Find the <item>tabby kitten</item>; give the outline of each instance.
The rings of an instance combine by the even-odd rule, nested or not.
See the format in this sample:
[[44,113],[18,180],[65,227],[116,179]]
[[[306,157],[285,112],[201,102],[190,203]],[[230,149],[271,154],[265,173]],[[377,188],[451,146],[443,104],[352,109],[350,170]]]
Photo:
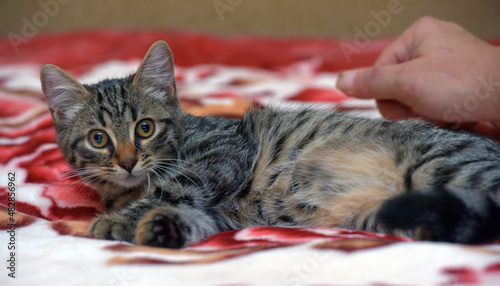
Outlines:
[[135,74],[125,78],[105,80],[93,85],[83,85],[54,65],[44,65],[41,72],[42,87],[56,127],[58,142],[66,160],[85,181],[99,191],[110,213],[99,216],[92,223],[90,232],[94,237],[115,240],[122,240],[144,245],[178,248],[190,245],[219,232],[250,226],[283,226],[334,227],[392,233],[438,241],[469,243],[485,242],[500,237],[500,148],[491,140],[470,134],[443,130],[424,123],[359,118],[337,112],[325,111],[251,110],[241,119],[197,117],[184,113],[178,105],[172,54],[166,43],[160,41],[153,44]]

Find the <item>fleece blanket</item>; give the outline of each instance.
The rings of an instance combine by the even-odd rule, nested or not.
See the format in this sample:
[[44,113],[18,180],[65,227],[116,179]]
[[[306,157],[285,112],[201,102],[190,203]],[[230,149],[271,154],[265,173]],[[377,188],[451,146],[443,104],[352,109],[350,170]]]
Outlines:
[[40,66],[44,63],[53,63],[67,70],[82,82],[91,83],[107,77],[115,77],[133,73],[150,44],[159,39],[165,39],[170,45],[175,58],[179,97],[183,109],[193,114],[238,117],[251,105],[285,105],[291,108],[305,105],[325,109],[338,109],[372,117],[379,116],[372,101],[361,101],[346,97],[335,88],[338,70],[371,65],[390,40],[373,41],[354,55],[346,56],[339,46],[344,42],[327,39],[270,39],[254,37],[224,38],[183,32],[119,31],[85,31],[68,34],[40,35],[14,48],[6,38],[0,42],[0,285],[298,285],[500,285],[500,244],[466,245],[414,241],[401,237],[343,229],[255,227],[220,233],[186,249],[175,250],[138,246],[123,242],[99,240],[89,237],[87,229],[91,219],[106,209],[99,203],[99,195],[77,179],[66,174],[70,170],[56,144],[53,123],[43,98],[39,81]]

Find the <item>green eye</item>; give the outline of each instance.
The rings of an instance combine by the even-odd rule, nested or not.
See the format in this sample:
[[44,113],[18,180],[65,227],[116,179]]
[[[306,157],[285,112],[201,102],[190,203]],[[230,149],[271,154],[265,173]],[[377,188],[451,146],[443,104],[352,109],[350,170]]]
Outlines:
[[108,136],[106,132],[101,130],[93,130],[89,135],[89,141],[94,147],[98,148],[102,148],[108,144]]
[[154,124],[151,120],[147,119],[146,119],[139,122],[136,127],[136,132],[139,137],[143,138],[147,138],[151,136],[154,132],[155,125]]

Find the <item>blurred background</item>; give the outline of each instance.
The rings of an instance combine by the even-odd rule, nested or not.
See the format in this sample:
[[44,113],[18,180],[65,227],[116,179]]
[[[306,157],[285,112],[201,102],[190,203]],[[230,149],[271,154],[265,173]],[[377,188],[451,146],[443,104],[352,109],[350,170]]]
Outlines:
[[247,35],[348,38],[356,35],[357,31],[362,30],[379,37],[392,37],[397,35],[422,15],[429,15],[446,20],[457,22],[478,36],[484,38],[500,38],[500,1],[496,0],[327,0],[180,0],[163,1],[145,0],[139,1],[127,0],[3,0],[0,3],[0,37],[28,34],[36,29],[36,33],[47,33],[77,30],[106,28],[180,30],[225,35]]

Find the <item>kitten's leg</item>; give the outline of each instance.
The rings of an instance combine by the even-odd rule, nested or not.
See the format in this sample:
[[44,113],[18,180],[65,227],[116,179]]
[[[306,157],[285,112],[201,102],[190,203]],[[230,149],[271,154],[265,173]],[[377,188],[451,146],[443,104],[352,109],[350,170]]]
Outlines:
[[181,204],[174,206],[162,201],[150,197],[146,197],[138,200],[125,208],[115,213],[103,215],[93,220],[90,229],[90,233],[93,237],[111,240],[118,240],[139,243],[137,244],[173,248],[178,248],[201,241],[203,239],[220,231],[212,218],[201,211],[186,205]]
[[99,189],[101,197],[101,203],[107,208],[109,212],[115,212],[120,210],[124,208],[129,204],[139,199],[143,192],[143,190],[139,189],[131,189],[126,191],[120,192],[114,192],[112,188],[117,188],[114,186],[108,186],[104,185],[104,188]]
[[407,170],[407,193],[388,200],[382,207],[377,216],[380,223],[389,229],[424,229],[427,237],[421,235],[416,238],[450,242],[471,243],[487,242],[500,237],[500,158],[500,150],[496,143],[487,140],[465,137],[470,141],[451,140],[446,145],[438,144],[423,155]]
[[92,221],[89,231],[91,236],[102,239],[126,241],[133,242],[135,234],[135,230],[139,219],[143,216],[150,210],[158,207],[158,200],[151,199],[150,197],[146,197],[137,200],[119,211],[109,214],[100,215]]
[[138,224],[135,237],[135,242],[141,245],[172,248],[178,248],[198,242],[220,231],[213,220],[201,211],[187,206],[174,207],[168,206],[166,207],[158,207],[149,212],[142,218]]

